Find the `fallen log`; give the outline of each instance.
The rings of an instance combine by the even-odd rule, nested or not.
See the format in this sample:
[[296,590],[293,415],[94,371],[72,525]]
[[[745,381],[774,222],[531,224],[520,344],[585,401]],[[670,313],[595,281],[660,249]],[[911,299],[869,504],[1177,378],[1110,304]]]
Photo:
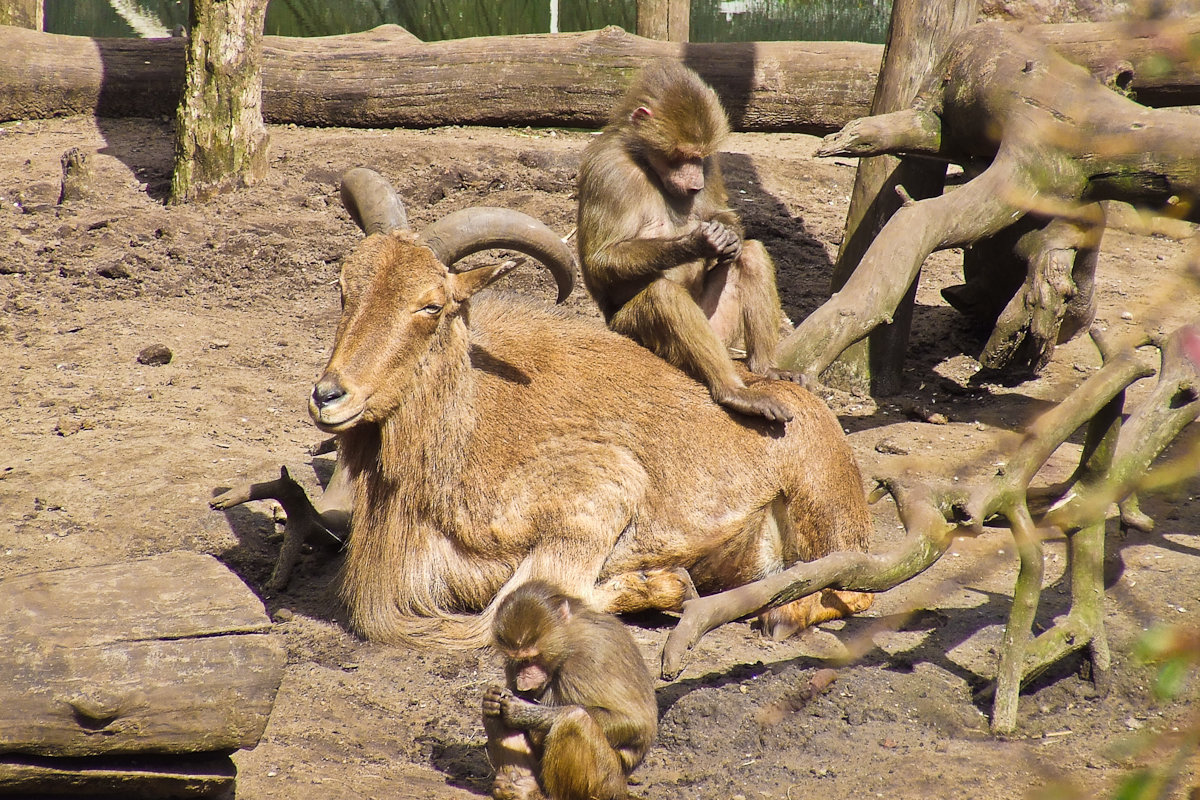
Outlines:
[[[423,43],[399,27],[387,25],[363,33],[319,38],[263,37],[263,114],[268,123],[314,126],[387,127],[417,128],[452,125],[600,127],[633,71],[660,57],[682,57],[719,91],[736,130],[828,133],[867,113],[882,57],[882,45],[844,42],[676,43],[643,39],[614,27],[582,33],[486,37]],[[0,25],[0,121],[79,114],[153,117],[174,115],[183,85],[185,44],[183,39],[96,39],[49,34]],[[1176,45],[1200,34],[1200,18],[1171,21],[1171,29],[1100,22],[1037,26],[1031,30],[1092,69],[1111,71],[1113,64],[1131,64],[1130,87],[1148,105],[1200,103],[1200,74]],[[1140,69],[1140,65],[1173,65],[1173,69]]]
[[234,772],[228,753],[256,745],[263,732],[282,678],[285,654],[260,601],[239,578],[212,557],[198,553],[176,552],[126,563],[41,572],[0,581],[0,701],[0,794],[36,794],[66,790],[93,792],[119,789],[124,796],[218,793],[232,785]]

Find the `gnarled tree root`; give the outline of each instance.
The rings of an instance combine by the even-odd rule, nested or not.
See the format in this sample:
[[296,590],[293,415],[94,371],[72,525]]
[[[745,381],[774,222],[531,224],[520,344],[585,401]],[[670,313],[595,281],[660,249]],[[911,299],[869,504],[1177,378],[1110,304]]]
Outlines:
[[[1012,608],[1004,636],[994,693],[992,728],[1001,733],[1015,729],[1018,694],[1022,685],[1071,652],[1088,646],[1096,684],[1104,686],[1111,661],[1103,625],[1103,570],[1106,512],[1111,503],[1125,501],[1142,485],[1160,485],[1164,480],[1146,469],[1168,443],[1200,413],[1200,323],[1179,328],[1162,346],[1162,364],[1157,385],[1122,426],[1125,388],[1155,372],[1136,357],[1134,348],[1151,342],[1137,342],[1113,354],[1097,333],[1093,335],[1107,363],[1059,404],[1036,420],[994,478],[969,487],[950,481],[937,484],[881,478],[876,494],[891,493],[907,533],[905,541],[892,552],[878,555],[840,552],[789,569],[739,588],[685,602],[681,620],[664,645],[661,666],[662,677],[672,679],[682,672],[685,654],[708,632],[730,621],[754,615],[823,588],[879,592],[910,579],[937,561],[955,536],[978,530],[985,522],[1002,516],[1011,525],[1020,560]],[[1068,536],[1071,560],[1072,603],[1068,614],[1035,639],[1030,632],[1042,590],[1044,534],[1053,530]],[[1089,430],[1079,468],[1059,490],[1059,501],[1037,521],[1031,513],[1029,483],[1055,450],[1085,422]],[[1182,466],[1170,469],[1170,478],[1178,480],[1200,469],[1200,452]]]
[[[1000,254],[983,262],[1004,271],[1025,262],[1024,276],[967,276],[967,285],[953,288],[947,298],[960,310],[985,309],[979,321],[995,328],[979,360],[987,367],[1036,372],[1048,362],[1056,345],[1090,324],[1096,251],[1104,220],[1096,201],[1110,199],[1170,208],[1169,215],[1200,219],[1200,167],[1193,155],[1200,146],[1200,117],[1140,106],[1017,29],[999,24],[982,24],[963,33],[932,72],[909,109],[856,120],[823,141],[817,155],[877,156],[887,154],[932,157],[961,163],[970,173],[989,165],[962,186],[941,196],[905,204],[887,221],[839,292],[801,323],[780,345],[779,364],[812,377],[820,375],[842,352],[903,311],[904,301],[926,258],[936,250],[979,243],[985,246],[1006,240],[997,234],[1028,215],[1036,219],[1017,245],[1020,262]],[[1015,285],[1016,293],[1002,298],[987,296]]]

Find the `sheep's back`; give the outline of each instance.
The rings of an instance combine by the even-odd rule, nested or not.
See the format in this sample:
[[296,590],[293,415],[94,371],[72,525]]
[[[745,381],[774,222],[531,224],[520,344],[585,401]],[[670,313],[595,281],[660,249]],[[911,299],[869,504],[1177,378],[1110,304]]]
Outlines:
[[819,398],[796,384],[775,381],[772,390],[785,397],[796,415],[785,436],[781,425],[732,413],[713,402],[705,386],[633,341],[606,328],[601,321],[565,309],[540,305],[520,297],[487,293],[478,297],[471,311],[473,359],[482,392],[509,415],[508,426],[553,435],[569,435],[620,442],[639,451],[637,456],[677,464],[708,458],[728,464],[735,473],[773,471],[780,460],[788,461],[798,456],[822,457],[812,451],[814,439],[843,438],[836,418]]

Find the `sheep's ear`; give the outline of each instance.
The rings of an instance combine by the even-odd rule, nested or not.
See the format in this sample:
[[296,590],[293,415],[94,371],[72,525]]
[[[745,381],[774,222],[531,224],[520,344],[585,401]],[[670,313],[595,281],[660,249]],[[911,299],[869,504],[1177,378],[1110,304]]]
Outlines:
[[479,291],[510,272],[526,260],[522,258],[510,260],[499,264],[480,267],[457,273],[451,274],[450,288],[453,298],[459,302],[465,301]]

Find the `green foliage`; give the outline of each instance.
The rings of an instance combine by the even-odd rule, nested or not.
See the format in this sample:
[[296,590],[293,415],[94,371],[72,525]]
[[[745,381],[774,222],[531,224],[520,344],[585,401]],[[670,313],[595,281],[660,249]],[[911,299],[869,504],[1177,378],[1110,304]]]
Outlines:
[[1158,664],[1158,671],[1153,690],[1157,699],[1165,700],[1179,697],[1185,690],[1193,667],[1200,665],[1200,631],[1180,625],[1160,625],[1149,630],[1141,638],[1134,649],[1134,659],[1145,665]]
[[1122,782],[1112,800],[1150,800],[1158,797],[1161,789],[1160,781],[1152,770],[1147,767],[1136,771],[1127,776]]

